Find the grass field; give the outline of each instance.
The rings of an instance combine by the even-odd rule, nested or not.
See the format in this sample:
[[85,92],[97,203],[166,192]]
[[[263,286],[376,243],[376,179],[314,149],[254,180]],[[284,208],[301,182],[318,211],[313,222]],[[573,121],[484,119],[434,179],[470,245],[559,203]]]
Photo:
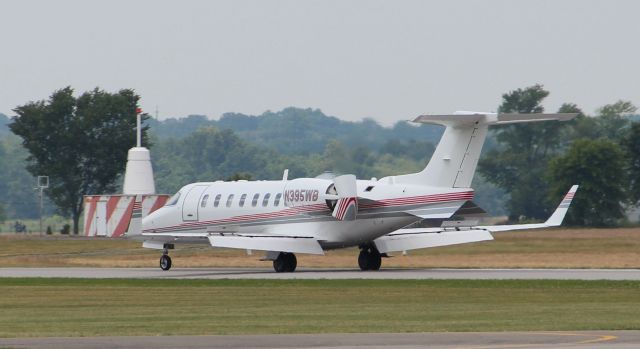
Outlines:
[[[413,251],[407,256],[399,254],[383,261],[383,268],[424,267],[478,268],[640,268],[640,227],[619,229],[560,229],[539,231],[495,233],[495,241]],[[25,235],[3,234],[0,238],[0,266],[83,266],[106,267],[157,267],[159,251],[142,249],[139,242],[118,239],[65,237],[58,236],[42,237]],[[195,245],[187,246],[177,245],[178,249],[171,252],[175,267],[253,267],[257,266],[268,267],[269,263],[259,261],[262,253],[255,251],[253,256],[247,256],[244,250],[213,249],[206,245]],[[356,257],[358,252],[355,248],[328,252],[326,256],[298,255],[298,266],[303,267],[357,267]]]
[[389,280],[102,280],[57,279],[0,279],[0,337],[56,336],[155,335],[375,332],[469,331],[588,330],[640,329],[640,318],[637,313],[640,302],[640,282],[575,281]]

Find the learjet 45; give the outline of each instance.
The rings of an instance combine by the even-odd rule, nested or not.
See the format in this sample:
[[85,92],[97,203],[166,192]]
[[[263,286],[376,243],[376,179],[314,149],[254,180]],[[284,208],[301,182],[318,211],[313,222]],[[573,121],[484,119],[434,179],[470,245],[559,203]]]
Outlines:
[[[509,114],[466,112],[458,112],[450,115],[421,115],[413,122],[445,125],[445,130],[427,166],[420,172],[359,181],[354,175],[343,175],[331,178],[306,178],[288,179],[287,170],[281,180],[269,181],[223,181],[191,183],[181,188],[164,206],[142,219],[139,205],[134,205],[134,212],[126,236],[143,241],[143,247],[163,250],[159,266],[164,270],[170,270],[172,263],[168,253],[177,243],[204,243],[217,247],[265,251],[264,259],[272,261],[275,272],[293,272],[297,265],[296,255],[301,253],[322,255],[327,250],[359,246],[358,264],[361,270],[380,270],[382,258],[393,252],[491,240],[492,232],[560,226],[578,186],[572,186],[550,218],[543,223],[487,226],[477,225],[477,221],[466,219],[484,211],[472,202],[474,190],[470,187],[489,126],[517,123],[547,121],[562,121],[572,119],[576,114]],[[441,223],[438,227],[416,228],[411,226],[424,220]]]

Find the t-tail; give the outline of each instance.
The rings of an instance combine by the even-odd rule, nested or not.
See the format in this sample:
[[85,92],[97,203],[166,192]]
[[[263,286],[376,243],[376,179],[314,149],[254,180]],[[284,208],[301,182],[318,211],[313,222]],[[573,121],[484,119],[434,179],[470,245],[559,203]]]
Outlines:
[[577,114],[573,113],[541,114],[505,114],[474,112],[458,112],[448,115],[423,115],[416,118],[413,122],[435,124],[445,126],[446,128],[427,166],[421,171],[417,173],[382,178],[390,183],[409,184],[442,187],[466,188],[470,187],[487,133],[489,125],[499,125],[530,122],[549,121],[555,120],[564,121],[574,118]]

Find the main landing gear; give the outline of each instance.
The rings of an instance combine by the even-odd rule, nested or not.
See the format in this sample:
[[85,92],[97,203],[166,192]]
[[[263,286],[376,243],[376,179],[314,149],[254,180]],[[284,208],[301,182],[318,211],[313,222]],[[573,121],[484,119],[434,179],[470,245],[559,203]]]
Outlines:
[[169,249],[165,248],[163,250],[163,255],[161,256],[159,264],[161,269],[165,271],[169,270],[170,269],[172,265],[172,261],[168,254],[168,250]]
[[358,257],[358,262],[359,266],[362,271],[375,270],[379,270],[381,266],[381,255],[379,251],[372,245],[364,245],[360,247],[361,251]]
[[295,254],[287,252],[280,252],[275,260],[273,260],[273,266],[275,271],[279,273],[282,272],[292,272],[296,270],[297,264],[297,259]]

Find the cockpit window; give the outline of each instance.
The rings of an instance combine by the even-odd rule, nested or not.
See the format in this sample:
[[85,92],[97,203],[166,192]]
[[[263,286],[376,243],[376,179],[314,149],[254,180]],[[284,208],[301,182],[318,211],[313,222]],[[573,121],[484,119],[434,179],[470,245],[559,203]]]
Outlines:
[[165,205],[166,206],[171,206],[176,205],[182,193],[178,192],[172,196],[167,202]]

